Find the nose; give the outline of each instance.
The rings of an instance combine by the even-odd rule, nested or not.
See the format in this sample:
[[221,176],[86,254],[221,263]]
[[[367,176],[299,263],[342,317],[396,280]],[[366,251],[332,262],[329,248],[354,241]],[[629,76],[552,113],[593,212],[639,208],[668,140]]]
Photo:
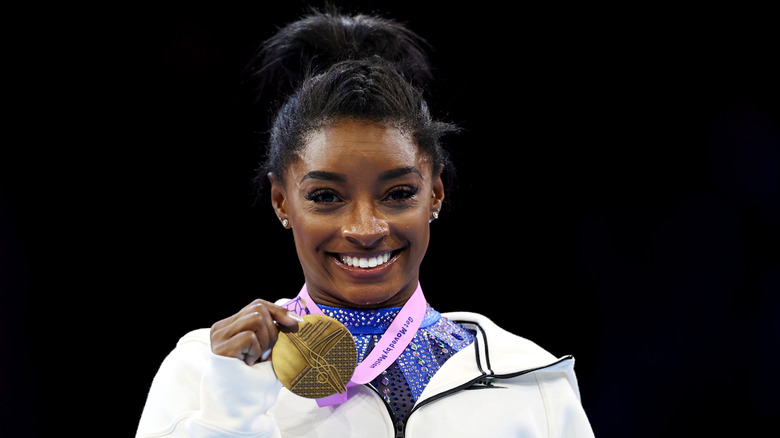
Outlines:
[[389,225],[386,220],[378,215],[374,206],[369,203],[359,203],[354,206],[350,213],[346,223],[342,228],[342,236],[353,244],[366,249],[376,248],[382,240],[388,235],[390,230]]

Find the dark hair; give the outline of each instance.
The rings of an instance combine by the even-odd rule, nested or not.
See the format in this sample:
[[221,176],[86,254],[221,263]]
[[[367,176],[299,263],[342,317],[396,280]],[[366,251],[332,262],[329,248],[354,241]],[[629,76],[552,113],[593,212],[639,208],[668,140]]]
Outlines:
[[420,151],[432,159],[434,176],[446,169],[452,172],[450,160],[440,141],[444,135],[459,130],[454,124],[433,120],[423,94],[424,87],[432,77],[430,65],[422,48],[425,41],[399,23],[385,18],[360,14],[344,16],[332,7],[325,11],[312,11],[309,15],[282,28],[261,46],[254,60],[249,66],[249,75],[259,81],[258,94],[275,85],[277,93],[289,93],[280,107],[272,124],[264,162],[260,165],[255,181],[260,189],[268,173],[274,173],[282,181],[289,165],[296,160],[296,154],[305,144],[308,135],[330,123],[345,119],[387,124],[397,128],[414,142]]

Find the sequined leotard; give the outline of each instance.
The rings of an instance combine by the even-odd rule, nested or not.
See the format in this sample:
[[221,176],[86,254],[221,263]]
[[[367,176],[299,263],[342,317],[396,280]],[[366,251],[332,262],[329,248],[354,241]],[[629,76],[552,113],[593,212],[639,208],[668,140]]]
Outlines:
[[[395,417],[395,421],[404,421],[432,377],[450,357],[473,342],[475,334],[443,316],[428,304],[425,316],[415,336],[397,360],[371,382],[387,404]],[[370,310],[357,310],[319,305],[320,309],[327,315],[336,319],[347,327],[355,341],[359,363],[368,355],[401,309],[400,307]],[[289,309],[301,314],[308,314],[308,310],[302,307],[297,298],[284,305]]]

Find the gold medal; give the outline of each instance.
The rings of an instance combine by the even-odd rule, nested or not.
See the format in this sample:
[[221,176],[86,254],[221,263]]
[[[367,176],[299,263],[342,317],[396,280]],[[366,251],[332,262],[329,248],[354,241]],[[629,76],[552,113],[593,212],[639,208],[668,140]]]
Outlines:
[[343,394],[356,366],[357,355],[354,340],[345,326],[333,318],[325,315],[312,314],[303,316],[304,322],[299,324],[298,333],[280,333],[272,354],[272,363],[275,374],[284,386],[297,395],[308,398],[323,398],[336,393]]

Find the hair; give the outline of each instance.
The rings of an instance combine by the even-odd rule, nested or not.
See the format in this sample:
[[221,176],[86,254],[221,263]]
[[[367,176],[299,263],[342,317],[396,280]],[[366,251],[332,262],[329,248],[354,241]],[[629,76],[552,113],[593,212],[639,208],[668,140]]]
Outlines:
[[431,158],[433,175],[440,175],[445,169],[451,174],[454,170],[448,154],[441,145],[442,136],[460,130],[456,125],[433,119],[423,95],[426,86],[432,78],[432,70],[424,50],[425,41],[400,23],[386,18],[361,14],[344,15],[331,5],[322,11],[313,10],[306,16],[284,27],[262,44],[247,69],[249,77],[258,81],[257,96],[270,90],[285,96],[271,125],[265,156],[254,179],[259,193],[269,173],[275,175],[282,184],[286,171],[305,146],[308,135],[341,120],[355,120],[394,126],[411,139],[421,152]]

